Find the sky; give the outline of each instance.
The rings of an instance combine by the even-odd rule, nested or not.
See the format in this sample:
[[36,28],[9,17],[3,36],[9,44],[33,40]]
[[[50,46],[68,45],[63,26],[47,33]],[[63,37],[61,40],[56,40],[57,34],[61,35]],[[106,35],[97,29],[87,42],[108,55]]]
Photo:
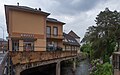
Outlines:
[[115,10],[120,11],[120,0],[0,0],[0,38],[3,38],[3,31],[4,33],[4,39],[7,35],[8,36],[7,32],[5,16],[4,5],[17,5],[17,2],[19,2],[19,5],[22,6],[27,6],[33,8],[41,8],[41,10],[52,14],[49,16],[48,17],[54,18],[65,23],[63,31],[67,33],[72,30],[78,35],[82,38],[81,39],[83,38],[87,28],[90,26],[95,25],[95,21],[94,21],[96,16],[101,12],[99,11],[104,11],[107,6],[110,10]]

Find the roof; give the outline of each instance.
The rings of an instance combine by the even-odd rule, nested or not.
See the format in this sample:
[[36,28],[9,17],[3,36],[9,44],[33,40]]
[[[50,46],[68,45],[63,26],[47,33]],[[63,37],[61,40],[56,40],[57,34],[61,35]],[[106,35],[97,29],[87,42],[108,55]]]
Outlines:
[[9,15],[9,11],[8,13],[9,10],[14,10],[28,12],[37,14],[41,14],[47,16],[51,14],[46,12],[41,11],[40,7],[39,10],[25,6],[21,6],[11,5],[4,5],[5,9],[6,20],[7,26],[7,31],[9,32],[8,28],[9,29],[8,23],[9,25],[8,21],[9,23],[9,17],[8,19]]
[[16,10],[25,11],[36,13],[40,13],[48,16],[49,15],[51,14],[46,12],[41,11],[41,9],[40,7],[38,11],[35,7],[35,9],[30,7],[24,6],[20,6],[16,5],[18,6],[14,5],[5,5],[5,10],[7,8],[8,9],[12,9]]
[[64,25],[65,23],[62,22],[57,20],[58,19],[51,18],[47,18],[47,21],[50,22],[61,23]]
[[80,38],[76,33],[71,30],[68,34],[74,37],[75,38]]
[[1,42],[6,41],[5,39],[1,38],[0,37],[0,42],[3,41]]
[[64,33],[63,32],[64,39],[63,44],[72,45],[76,46],[80,46],[80,45],[75,38],[68,34]]

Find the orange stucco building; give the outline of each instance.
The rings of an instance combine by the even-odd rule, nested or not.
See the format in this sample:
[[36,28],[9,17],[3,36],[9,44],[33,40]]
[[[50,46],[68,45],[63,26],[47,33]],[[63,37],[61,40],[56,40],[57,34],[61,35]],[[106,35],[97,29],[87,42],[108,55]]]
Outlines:
[[55,48],[51,50],[60,50],[61,49],[62,51],[63,45],[63,25],[66,23],[64,23],[52,18],[47,18],[47,49],[50,50],[50,48]]
[[48,17],[49,13],[44,12],[40,10],[38,10],[24,6],[17,6],[9,5],[5,5],[5,8],[6,20],[9,37],[9,50],[12,51],[28,51],[26,50],[33,51],[31,50],[38,51],[45,51],[46,49],[46,23],[47,15]]
[[46,51],[46,48],[50,47],[53,48],[53,47],[56,48],[62,48],[63,46],[62,39],[63,41],[63,25],[66,23],[64,23],[52,18],[47,18],[48,14],[49,15],[51,14],[41,11],[40,7],[39,10],[24,6],[20,6],[6,5],[5,6],[6,21],[9,37],[9,50],[12,51]]

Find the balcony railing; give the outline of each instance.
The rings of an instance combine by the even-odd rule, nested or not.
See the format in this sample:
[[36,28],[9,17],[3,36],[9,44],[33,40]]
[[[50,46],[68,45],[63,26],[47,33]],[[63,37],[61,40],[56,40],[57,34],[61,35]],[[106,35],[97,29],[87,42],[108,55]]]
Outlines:
[[54,38],[63,39],[63,35],[58,35],[60,34],[56,35],[52,34],[47,34],[47,38]]
[[28,63],[37,62],[49,60],[60,59],[61,58],[72,57],[77,55],[77,51],[20,51],[22,52],[19,51],[17,52],[9,52],[10,57],[12,58],[13,64],[13,65],[20,64],[24,64]]

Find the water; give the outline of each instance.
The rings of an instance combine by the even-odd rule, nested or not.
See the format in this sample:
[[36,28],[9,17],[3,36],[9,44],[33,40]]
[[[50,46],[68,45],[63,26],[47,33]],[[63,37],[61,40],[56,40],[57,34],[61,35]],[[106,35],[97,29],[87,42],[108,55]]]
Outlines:
[[89,70],[88,72],[89,66],[89,61],[88,60],[84,60],[82,61],[81,61],[79,66],[77,68],[75,72],[75,74],[72,72],[72,67],[63,67],[62,69],[62,73],[61,71],[62,74],[60,75],[85,75],[89,75]]
[[87,60],[85,60],[81,62],[80,63],[79,67],[77,67],[76,74],[77,75],[89,75],[89,70],[88,72],[89,66],[89,61]]
[[[88,60],[84,60],[80,62],[80,65],[77,68],[76,70],[75,73],[72,71],[72,67],[64,67],[64,66],[61,67],[61,75],[89,75],[89,72],[88,69],[89,69],[89,63]],[[55,64],[49,65],[48,66],[43,66],[43,67],[41,67],[41,69],[40,68],[33,69],[28,71],[26,74],[25,73],[21,75],[55,75],[55,71],[56,69],[55,69],[56,67],[55,67]],[[31,73],[27,73],[31,71]],[[33,70],[34,70],[34,71]],[[33,72],[32,71],[33,71]]]

